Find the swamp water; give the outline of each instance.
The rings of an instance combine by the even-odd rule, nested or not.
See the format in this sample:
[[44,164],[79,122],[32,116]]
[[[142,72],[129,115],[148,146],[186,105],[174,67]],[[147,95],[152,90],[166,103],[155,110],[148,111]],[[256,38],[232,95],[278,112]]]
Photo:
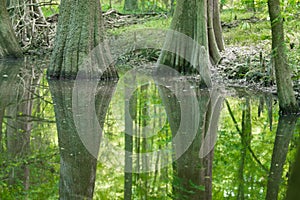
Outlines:
[[[36,63],[0,62],[0,69],[0,140],[0,199],[148,199],[271,199],[284,199],[288,192],[290,199],[297,199],[300,175],[292,173],[299,164],[299,140],[300,126],[296,116],[278,116],[278,101],[272,94],[255,92],[238,88],[213,89],[209,91],[199,88],[197,82],[159,78],[154,79],[138,74],[129,78],[121,77],[119,81],[99,82],[82,80],[78,81],[46,81],[44,70],[35,70]],[[40,68],[48,63],[38,63]]]

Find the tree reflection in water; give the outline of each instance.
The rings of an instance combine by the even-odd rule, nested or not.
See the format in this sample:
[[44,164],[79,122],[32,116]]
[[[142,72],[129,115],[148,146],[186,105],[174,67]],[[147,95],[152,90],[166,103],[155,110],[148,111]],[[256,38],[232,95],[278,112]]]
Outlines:
[[[185,99],[179,95],[183,85],[175,81],[168,82],[167,88],[149,79],[146,85],[137,86],[139,82],[126,84],[128,87],[114,93],[116,83],[97,85],[93,103],[98,123],[104,127],[105,133],[101,136],[100,132],[87,131],[88,140],[86,142],[78,132],[76,120],[84,117],[81,129],[92,130],[94,120],[72,108],[74,87],[73,83],[67,81],[49,82],[53,98],[58,129],[58,137],[60,156],[60,165],[58,164],[59,156],[56,151],[56,143],[49,139],[55,132],[52,118],[46,118],[54,115],[50,98],[41,88],[48,90],[45,79],[41,79],[39,71],[35,71],[33,78],[30,65],[26,70],[22,63],[1,63],[0,87],[1,91],[0,111],[1,137],[1,174],[0,178],[1,199],[8,199],[14,196],[20,199],[29,198],[58,197],[57,182],[60,178],[59,194],[61,199],[83,198],[110,199],[218,199],[230,198],[283,199],[286,194],[288,199],[298,199],[299,175],[298,177],[299,154],[294,158],[293,153],[298,146],[295,141],[299,139],[299,127],[296,116],[279,116],[277,107],[271,94],[255,94],[235,91],[232,96],[227,95],[218,130],[219,138],[215,147],[213,134],[216,130],[223,100],[218,92],[209,91],[199,88],[197,83],[189,83],[197,101]],[[194,137],[180,135],[178,130],[183,119],[185,119],[187,130],[196,130]],[[78,111],[92,112],[83,103],[79,102]],[[189,138],[181,143],[174,143],[174,138],[179,135],[180,141]],[[133,91],[129,97],[121,96],[129,89]],[[88,84],[82,84],[82,90],[89,88]],[[97,163],[98,148],[102,152]],[[197,105],[197,109],[192,109],[189,105]],[[85,147],[89,140],[91,149]],[[294,166],[290,168],[289,163],[295,161]],[[181,118],[182,114],[186,114],[187,118]],[[209,145],[202,146],[203,142]]]
[[[80,110],[84,112],[89,112],[89,110],[82,110],[82,105],[72,105],[74,101],[73,91],[74,87],[74,81],[48,81],[53,99],[57,126],[60,155],[60,182],[59,193],[60,199],[92,199],[95,185],[97,162],[97,152],[99,148],[102,133],[91,129],[89,125],[95,122],[95,120],[91,118],[86,118],[82,120],[83,126],[80,130],[76,126],[72,106],[81,106]],[[115,82],[102,82],[98,84],[96,93],[92,93],[95,97],[95,104],[97,117],[101,127],[103,126],[107,110],[114,91]],[[82,80],[80,83],[82,88],[87,89],[93,87],[94,82],[87,80]],[[83,142],[82,134],[94,141],[93,146],[89,147]],[[82,93],[78,95],[89,95],[88,89],[86,93]],[[94,117],[91,113],[85,116]],[[77,113],[77,118],[80,114],[84,115],[84,113]],[[89,148],[93,149],[94,152],[89,151]],[[89,109],[87,105],[85,109]],[[87,131],[83,132],[79,133],[79,131]]]

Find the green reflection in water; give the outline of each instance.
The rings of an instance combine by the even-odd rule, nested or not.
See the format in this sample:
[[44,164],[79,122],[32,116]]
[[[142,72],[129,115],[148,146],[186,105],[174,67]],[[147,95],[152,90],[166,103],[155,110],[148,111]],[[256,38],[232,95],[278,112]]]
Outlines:
[[[277,195],[279,199],[284,199],[289,184],[290,199],[298,195],[298,180],[297,168],[299,162],[295,158],[299,142],[300,122],[295,125],[294,134],[290,134],[294,124],[290,121],[284,121],[285,128],[281,127],[285,140],[276,144],[288,149],[285,155],[279,155],[274,147],[276,136],[280,138],[282,134],[278,134],[279,126],[278,105],[272,95],[231,89],[224,102],[219,125],[217,144],[211,153],[204,159],[199,159],[199,150],[207,125],[207,120],[211,109],[204,109],[201,117],[202,123],[194,143],[181,158],[173,162],[172,128],[176,130],[176,124],[180,123],[180,111],[177,107],[176,99],[169,100],[167,106],[168,90],[157,87],[151,80],[148,84],[136,88],[127,102],[124,98],[124,90],[113,94],[112,100],[106,112],[106,117],[104,121],[104,133],[100,147],[100,157],[97,166],[95,182],[93,199],[265,199],[268,191]],[[39,70],[34,72],[36,78],[32,79],[32,68],[26,63],[28,67],[24,67],[24,63],[0,63],[0,86],[1,90],[0,111],[1,132],[0,175],[0,199],[57,199],[59,195],[59,185],[61,161],[59,153],[53,106],[48,84],[43,76],[39,75]],[[169,149],[169,154],[157,154],[151,157],[136,156],[136,154],[157,151],[161,149]],[[125,166],[139,172],[151,167],[158,170],[145,173],[133,173],[123,170]],[[271,177],[273,170],[269,169],[282,165],[282,170],[276,171],[280,179]],[[132,158],[125,159],[124,149],[135,154]],[[202,94],[203,105],[209,105],[209,99],[205,99]],[[70,121],[70,119],[59,119],[61,123]],[[268,184],[268,180],[270,176],[274,181]],[[16,148],[9,147],[14,141]],[[19,150],[18,145],[27,148]],[[125,108],[129,109],[130,113],[125,113]],[[284,159],[275,160],[271,156]],[[161,97],[161,91],[166,95]],[[61,103],[67,103],[62,98]],[[276,186],[279,190],[272,190]],[[54,92],[52,96],[59,95]],[[296,167],[291,167],[294,162]],[[290,178],[292,173],[294,178]]]

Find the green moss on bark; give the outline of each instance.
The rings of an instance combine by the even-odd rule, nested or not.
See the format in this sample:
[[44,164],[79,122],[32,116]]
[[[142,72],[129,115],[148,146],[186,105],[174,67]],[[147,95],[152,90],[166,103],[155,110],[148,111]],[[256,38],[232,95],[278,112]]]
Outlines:
[[0,0],[0,49],[0,58],[10,57],[19,58],[17,57],[22,57],[22,51],[19,45],[15,36],[8,13],[6,9],[6,1],[4,0]]
[[269,0],[268,2],[270,19],[271,23],[272,37],[272,53],[275,65],[276,82],[278,94],[280,110],[282,114],[297,113],[299,110],[294,93],[292,84],[291,75],[288,63],[287,56],[287,50],[285,45],[283,23],[283,19],[281,15],[280,4],[280,0]]
[[[91,70],[89,69],[83,69],[88,66],[83,63],[88,59],[95,59],[95,57],[91,58],[91,53],[103,39],[103,21],[101,11],[100,2],[96,0],[87,1],[81,0],[62,0],[60,7],[60,15],[59,17],[57,33],[54,50],[52,55],[50,65],[47,72],[49,78],[62,79],[75,79],[79,70]],[[101,59],[100,63],[108,63],[109,58],[107,53],[106,46],[102,45],[99,49],[102,50],[94,53],[99,53],[98,57]],[[113,77],[105,77],[108,78],[113,78],[117,77],[116,70],[111,66],[106,70],[114,72],[109,74]]]

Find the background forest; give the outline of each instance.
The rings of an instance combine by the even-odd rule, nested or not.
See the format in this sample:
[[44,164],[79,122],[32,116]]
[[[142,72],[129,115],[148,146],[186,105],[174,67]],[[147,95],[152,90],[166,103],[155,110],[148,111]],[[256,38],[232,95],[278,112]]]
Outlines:
[[[223,38],[225,43],[225,51],[221,51],[221,61],[215,66],[225,83],[241,85],[268,90],[275,92],[275,79],[274,60],[271,59],[271,27],[267,1],[229,1],[223,0],[219,2]],[[7,6],[16,35],[23,52],[30,55],[40,55],[50,53],[53,49],[59,10],[59,2],[53,1],[37,2],[33,0],[31,1],[8,1]],[[144,28],[154,28],[169,29],[172,18],[172,14],[176,5],[176,1],[161,1],[157,0],[149,1],[138,1],[134,0],[122,1],[110,1],[102,0],[101,5],[104,18],[105,33],[108,37],[115,36],[128,31]],[[284,26],[284,33],[289,67],[292,73],[292,78],[296,94],[299,98],[299,50],[300,46],[299,37],[299,1],[280,1]],[[149,60],[157,60],[159,53],[155,52],[150,53],[146,52],[140,53]],[[133,58],[123,58],[127,61],[135,62]],[[189,9],[183,12],[190,13]]]

